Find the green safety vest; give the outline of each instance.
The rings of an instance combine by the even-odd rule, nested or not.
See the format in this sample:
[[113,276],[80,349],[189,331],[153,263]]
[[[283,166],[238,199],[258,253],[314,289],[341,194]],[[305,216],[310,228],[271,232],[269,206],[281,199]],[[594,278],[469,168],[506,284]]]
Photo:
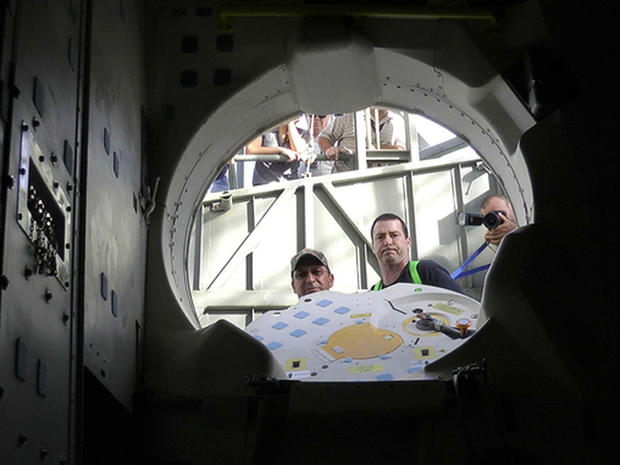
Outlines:
[[[417,268],[419,261],[415,260],[409,262],[409,271],[414,284],[420,284],[424,284],[423,283],[418,273]],[[384,287],[381,279],[380,281],[375,284],[370,290],[376,291],[380,290]]]

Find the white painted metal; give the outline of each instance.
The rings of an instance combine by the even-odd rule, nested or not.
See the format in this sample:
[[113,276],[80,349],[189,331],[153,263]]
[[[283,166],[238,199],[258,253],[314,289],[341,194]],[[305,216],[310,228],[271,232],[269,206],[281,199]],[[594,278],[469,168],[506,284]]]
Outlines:
[[453,338],[441,331],[422,329],[417,325],[424,313],[460,334],[455,325],[457,321],[467,322],[474,330],[481,305],[477,301],[455,292],[431,286],[400,283],[378,292],[366,292],[347,294],[325,291],[306,295],[295,305],[284,310],[267,312],[245,329],[270,350],[283,368],[288,378],[306,381],[387,381],[403,379],[436,379],[436,374],[427,374],[424,369],[426,365],[440,358],[463,343],[465,338]]

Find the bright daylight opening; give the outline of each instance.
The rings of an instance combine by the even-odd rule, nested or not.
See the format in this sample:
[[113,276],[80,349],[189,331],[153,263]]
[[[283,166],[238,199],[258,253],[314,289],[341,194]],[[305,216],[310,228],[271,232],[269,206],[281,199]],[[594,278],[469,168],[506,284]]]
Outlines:
[[[291,288],[290,259],[300,248],[309,247],[325,252],[335,279],[332,290],[347,293],[366,290],[379,279],[377,262],[370,247],[370,227],[375,217],[386,212],[398,214],[409,226],[412,241],[410,253],[413,259],[431,259],[452,274],[484,241],[485,227],[459,224],[459,213],[480,213],[481,201],[488,195],[502,192],[501,183],[471,146],[448,129],[420,115],[386,107],[371,107],[354,113],[334,115],[315,115],[301,114],[282,122],[241,148],[230,162],[221,168],[217,177],[208,190],[196,215],[192,230],[187,263],[194,306],[203,327],[223,318],[243,329],[264,311],[294,306],[299,299]],[[468,296],[480,300],[485,271],[461,277],[458,282]],[[473,268],[490,263],[494,255],[494,247],[488,247],[468,267]]]

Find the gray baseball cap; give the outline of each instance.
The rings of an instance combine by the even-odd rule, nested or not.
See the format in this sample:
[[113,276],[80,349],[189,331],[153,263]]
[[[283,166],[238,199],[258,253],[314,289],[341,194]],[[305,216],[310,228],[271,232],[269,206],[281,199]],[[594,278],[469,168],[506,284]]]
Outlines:
[[300,250],[296,255],[292,257],[291,262],[291,273],[295,270],[299,263],[301,259],[308,256],[314,258],[323,265],[329,270],[328,262],[324,254],[318,250],[307,248],[303,248],[305,249]]

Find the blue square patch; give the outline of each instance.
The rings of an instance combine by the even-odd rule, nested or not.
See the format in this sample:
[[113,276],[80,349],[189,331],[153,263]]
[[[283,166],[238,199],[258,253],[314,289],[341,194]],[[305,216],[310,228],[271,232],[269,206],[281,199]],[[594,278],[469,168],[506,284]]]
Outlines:
[[325,299],[316,303],[316,305],[320,306],[321,307],[325,307],[331,304],[332,302],[332,301]]
[[266,346],[271,350],[275,350],[282,346],[282,344],[278,342],[274,341],[272,342],[271,342]]
[[307,317],[308,315],[309,317],[309,313],[304,311],[300,311],[296,313],[295,312],[294,317],[295,317],[299,319],[302,319]]
[[259,341],[262,341],[264,338],[259,335],[253,335],[253,337]]
[[298,338],[306,334],[306,331],[305,331],[301,329],[296,329],[290,333],[290,335]]
[[316,319],[312,322],[313,324],[321,326],[329,322],[329,319],[323,317],[319,317],[321,318]]
[[394,379],[392,374],[388,373],[386,373],[384,374],[378,375],[376,378],[381,381],[387,381],[392,380]]
[[407,373],[411,374],[416,372],[422,370],[424,365],[420,363],[418,363],[407,369]]
[[344,314],[350,311],[350,309],[346,307],[342,306],[333,311],[339,314]]
[[277,329],[275,330],[280,330],[285,328],[289,325],[283,322],[279,322],[273,325],[272,324],[272,328]]

